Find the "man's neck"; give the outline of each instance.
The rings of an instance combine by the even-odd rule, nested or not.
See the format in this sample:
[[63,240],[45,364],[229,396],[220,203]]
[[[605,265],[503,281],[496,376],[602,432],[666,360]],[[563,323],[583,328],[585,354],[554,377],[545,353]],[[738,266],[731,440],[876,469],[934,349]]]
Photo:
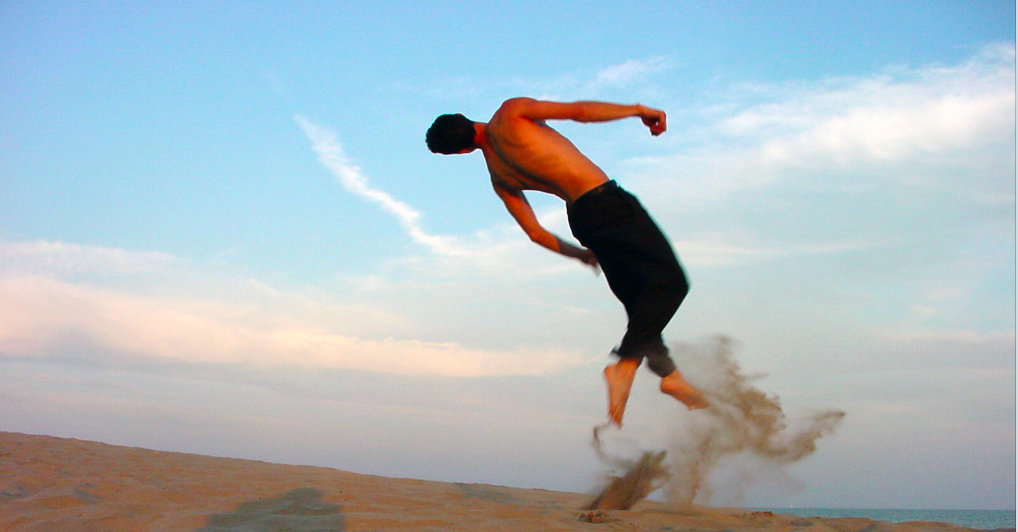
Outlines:
[[475,122],[474,124],[475,134],[474,139],[474,143],[477,148],[482,148],[487,146],[487,137],[486,133],[487,123]]

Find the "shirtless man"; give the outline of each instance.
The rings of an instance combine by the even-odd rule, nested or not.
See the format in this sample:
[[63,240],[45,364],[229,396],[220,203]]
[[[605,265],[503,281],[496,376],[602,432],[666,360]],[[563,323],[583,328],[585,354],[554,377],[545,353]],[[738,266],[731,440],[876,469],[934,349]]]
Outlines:
[[[634,196],[623,190],[567,139],[546,124],[547,120],[572,120],[578,122],[604,122],[638,116],[656,137],[666,130],[665,112],[640,105],[623,105],[599,102],[560,103],[515,97],[504,102],[487,123],[474,122],[459,114],[439,116],[427,133],[427,143],[432,153],[461,154],[482,150],[494,190],[518,224],[534,243],[595,268],[601,266],[611,289],[625,307],[629,319],[627,332],[614,352],[620,359],[603,370],[608,389],[609,417],[617,426],[621,424],[635,372],[645,357],[649,368],[661,378],[660,390],[684,403],[690,410],[708,406],[703,394],[688,383],[676,368],[660,335],[689,290],[685,276],[667,240]],[[543,228],[523,193],[527,189],[553,194],[566,202],[571,231],[584,247],[572,245]]]

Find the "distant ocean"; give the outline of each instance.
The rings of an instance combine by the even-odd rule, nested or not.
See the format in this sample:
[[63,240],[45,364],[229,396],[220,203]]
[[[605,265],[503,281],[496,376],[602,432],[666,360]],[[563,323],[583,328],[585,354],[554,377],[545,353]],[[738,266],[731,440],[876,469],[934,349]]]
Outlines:
[[933,522],[946,522],[970,528],[986,530],[1007,529],[1014,529],[1016,525],[1016,512],[1004,510],[911,510],[889,509],[833,509],[811,508],[758,508],[764,510],[778,513],[791,514],[802,517],[859,517],[888,522],[928,521]]

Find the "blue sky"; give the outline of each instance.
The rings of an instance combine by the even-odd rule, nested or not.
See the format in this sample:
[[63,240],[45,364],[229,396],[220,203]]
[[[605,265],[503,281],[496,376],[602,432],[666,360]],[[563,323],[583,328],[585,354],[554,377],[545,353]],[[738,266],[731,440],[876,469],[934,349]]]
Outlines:
[[[737,361],[783,404],[789,417],[833,407],[848,415],[814,455],[745,489],[717,476],[714,503],[856,507],[1013,508],[1015,497],[1015,10],[1013,2],[797,2],[485,3],[395,2],[309,3],[5,2],[0,25],[0,367],[0,428],[171,450],[327,466],[374,474],[578,491],[591,490],[603,468],[588,445],[591,428],[605,417],[600,369],[624,330],[624,315],[601,278],[528,242],[491,191],[480,156],[439,157],[425,150],[424,132],[436,114],[457,111],[482,122],[509,96],[639,102],[668,111],[670,131],[653,139],[636,120],[597,125],[555,124],[622,185],[638,195],[672,240],[693,290],[667,331],[669,341],[695,343],[721,333],[737,340]],[[639,375],[623,435],[638,448],[660,447],[691,416],[656,394],[650,373]],[[543,223],[568,237],[561,202],[531,194]]]

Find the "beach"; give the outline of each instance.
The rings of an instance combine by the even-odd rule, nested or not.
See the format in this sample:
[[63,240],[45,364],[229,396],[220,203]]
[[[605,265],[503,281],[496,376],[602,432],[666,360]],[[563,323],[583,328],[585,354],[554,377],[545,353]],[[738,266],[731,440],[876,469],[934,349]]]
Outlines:
[[886,523],[860,518],[815,518],[745,510],[673,505],[644,499],[630,510],[584,511],[595,495],[471,484],[379,477],[320,467],[273,464],[265,462],[140,449],[72,439],[4,432],[0,435],[0,531],[80,531],[235,531],[239,532],[288,531],[420,530],[443,531],[569,531],[573,530],[654,531],[788,530],[896,532],[969,530],[955,525],[936,523]]

